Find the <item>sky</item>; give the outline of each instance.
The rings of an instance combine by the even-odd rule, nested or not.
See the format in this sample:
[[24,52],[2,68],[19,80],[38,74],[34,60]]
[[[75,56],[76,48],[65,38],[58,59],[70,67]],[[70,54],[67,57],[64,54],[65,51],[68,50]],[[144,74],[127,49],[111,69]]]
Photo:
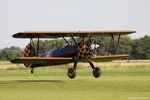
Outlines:
[[138,32],[131,35],[130,34],[131,38],[140,38],[144,36],[145,35],[150,35],[150,0],[0,0],[0,49],[7,47],[13,46],[20,47],[22,48],[26,46],[27,43],[29,43],[29,39],[16,39],[12,38],[12,35],[18,32],[29,31],[85,31],[89,31],[112,30],[135,30]]

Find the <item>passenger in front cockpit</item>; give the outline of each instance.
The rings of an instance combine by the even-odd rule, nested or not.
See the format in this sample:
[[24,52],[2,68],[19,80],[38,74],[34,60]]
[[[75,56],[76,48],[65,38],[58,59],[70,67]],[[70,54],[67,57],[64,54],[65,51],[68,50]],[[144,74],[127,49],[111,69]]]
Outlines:
[[69,44],[65,43],[62,43],[60,47],[60,49],[61,49],[67,46]]

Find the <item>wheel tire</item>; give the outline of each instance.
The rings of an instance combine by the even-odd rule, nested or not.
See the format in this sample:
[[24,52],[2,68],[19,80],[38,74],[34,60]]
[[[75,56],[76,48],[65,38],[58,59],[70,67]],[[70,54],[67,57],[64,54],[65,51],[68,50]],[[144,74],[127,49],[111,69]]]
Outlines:
[[34,72],[34,70],[31,70],[31,74],[35,73]]
[[69,78],[72,79],[76,77],[76,70],[73,68],[69,68],[67,73]]
[[100,68],[97,67],[93,69],[93,76],[96,78],[100,77],[101,73],[101,72]]

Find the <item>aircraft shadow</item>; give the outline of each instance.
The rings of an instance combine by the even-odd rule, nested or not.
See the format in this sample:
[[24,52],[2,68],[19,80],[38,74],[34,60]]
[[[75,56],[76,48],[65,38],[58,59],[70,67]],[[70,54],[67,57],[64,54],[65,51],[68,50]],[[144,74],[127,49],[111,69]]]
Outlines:
[[34,83],[46,82],[51,83],[49,82],[56,83],[66,83],[62,80],[7,80],[9,81],[5,80],[4,81],[0,81],[0,84],[4,84],[13,82],[22,83],[29,83],[29,82],[33,83],[36,82]]

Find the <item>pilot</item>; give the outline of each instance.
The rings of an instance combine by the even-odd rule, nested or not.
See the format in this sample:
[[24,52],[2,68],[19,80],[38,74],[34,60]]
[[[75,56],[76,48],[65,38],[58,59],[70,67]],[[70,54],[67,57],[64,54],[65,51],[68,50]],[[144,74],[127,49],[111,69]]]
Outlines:
[[66,43],[62,43],[60,49],[61,49],[67,46],[67,44]]

